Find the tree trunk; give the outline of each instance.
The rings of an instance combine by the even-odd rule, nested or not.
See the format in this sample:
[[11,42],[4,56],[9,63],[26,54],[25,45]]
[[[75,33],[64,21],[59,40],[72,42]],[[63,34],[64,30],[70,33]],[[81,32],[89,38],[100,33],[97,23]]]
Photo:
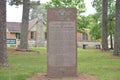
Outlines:
[[7,56],[7,52],[6,49],[7,51],[6,40],[6,0],[0,0],[0,67],[4,67],[8,66]]
[[114,42],[114,50],[113,55],[120,56],[120,0],[116,0],[116,21],[115,32],[115,36],[114,39],[115,37]]
[[112,33],[110,33],[110,49],[113,49],[113,40]]
[[30,1],[28,0],[23,0],[23,13],[22,20],[21,33],[20,47],[20,49],[24,50],[28,50],[28,33],[29,19],[29,9]]
[[107,36],[108,38],[107,31],[107,10],[108,4],[108,0],[103,0],[102,5],[102,50],[104,50],[104,51],[108,50],[108,43]]

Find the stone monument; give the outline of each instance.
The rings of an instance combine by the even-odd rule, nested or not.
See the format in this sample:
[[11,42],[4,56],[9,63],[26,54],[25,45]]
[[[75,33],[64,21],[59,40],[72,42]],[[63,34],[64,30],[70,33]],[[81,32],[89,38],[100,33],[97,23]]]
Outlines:
[[47,50],[47,76],[50,77],[61,77],[76,76],[77,74],[77,47],[76,30],[76,10],[77,12],[76,8],[49,8],[48,11],[48,16],[47,20],[48,24],[47,23],[48,27],[47,31],[48,35],[47,36],[48,40],[47,43],[48,41]]

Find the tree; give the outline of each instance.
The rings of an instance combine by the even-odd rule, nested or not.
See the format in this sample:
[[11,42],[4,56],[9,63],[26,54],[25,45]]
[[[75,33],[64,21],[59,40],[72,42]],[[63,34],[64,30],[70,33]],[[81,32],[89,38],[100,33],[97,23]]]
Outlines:
[[114,50],[113,55],[118,56],[120,56],[120,30],[119,32],[120,26],[120,0],[116,0],[116,22],[115,31],[115,35],[114,39],[115,37],[114,42]]
[[21,33],[20,45],[20,49],[28,50],[28,33],[29,19],[29,10],[30,0],[23,0],[23,11],[22,20]]
[[[107,26],[108,29],[107,30],[108,37],[114,34],[114,30],[115,18],[115,0],[109,0],[108,3],[108,10],[107,23],[108,28]],[[96,10],[96,14],[97,14],[96,18],[97,18],[99,23],[98,24],[98,25],[103,22],[101,22],[102,20],[102,16],[101,18],[102,12],[102,0],[94,0],[93,2],[93,6]],[[108,39],[112,41],[111,39],[114,39],[112,38],[110,39]],[[111,47],[112,47],[112,43],[111,42]],[[112,49],[112,48],[111,48],[111,49]]]
[[[102,24],[102,29],[101,29],[102,32],[101,33],[103,34],[101,36],[102,37],[102,50],[108,50],[108,41],[107,41],[108,34],[107,33],[108,33],[108,27],[107,27],[107,11],[108,11],[108,0],[95,0],[93,1],[93,7],[95,7],[96,10],[98,15],[96,18],[100,18],[101,21],[99,23],[101,23]],[[102,16],[100,16],[102,14]],[[99,16],[99,17],[98,17]],[[101,22],[102,21],[102,22]]]
[[41,4],[39,5],[31,5],[30,15],[30,19],[33,19],[38,17],[38,14],[42,14],[45,21],[47,17],[47,12],[45,8],[45,4]]
[[108,38],[107,32],[108,28],[107,27],[107,13],[108,9],[107,11],[108,7],[108,0],[102,0],[102,50],[108,50],[108,45],[107,36]]
[[[97,13],[90,15],[87,16],[89,20],[87,21],[89,22],[88,27],[90,31],[91,38],[94,40],[100,40],[101,38],[101,21],[100,23],[101,18],[99,18],[99,14]],[[97,17],[98,17],[98,18],[97,19]]]
[[[21,32],[20,46],[21,51],[22,50],[26,50],[24,51],[28,50],[28,33],[29,19],[29,10],[31,6],[30,5],[30,0],[10,0],[9,3],[10,5],[14,5],[18,6],[22,4],[23,4],[23,12],[22,19]],[[33,1],[32,0],[31,5],[39,5],[39,1],[35,2],[37,1]]]
[[108,9],[109,7],[108,12],[108,28],[109,32],[108,32],[110,39],[110,49],[113,49],[113,37],[115,25],[115,10],[114,12],[115,8],[115,1],[113,0],[109,0],[109,2]]
[[89,27],[87,27],[89,23],[89,21],[88,17],[84,16],[81,16],[81,17],[77,19],[77,32],[79,32],[84,33],[84,29],[87,28]]
[[0,3],[0,67],[4,67],[8,66],[7,56],[7,52],[6,49],[7,51],[6,40],[6,0],[1,0]]

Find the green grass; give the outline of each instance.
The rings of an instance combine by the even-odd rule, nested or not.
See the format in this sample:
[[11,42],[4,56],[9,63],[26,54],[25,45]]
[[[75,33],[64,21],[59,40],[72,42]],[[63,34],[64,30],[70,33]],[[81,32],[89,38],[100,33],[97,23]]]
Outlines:
[[[36,51],[34,52],[18,52],[20,51],[14,52],[8,52],[8,58],[10,66],[9,68],[0,68],[0,80],[27,80],[25,79],[36,74],[40,72],[42,72],[40,73],[46,72],[47,68],[46,59],[46,49],[44,48],[32,48],[31,49]],[[113,58],[112,53],[108,52],[101,52],[100,50],[92,49],[88,49],[82,50],[84,49],[78,49],[78,66],[78,71],[79,73],[83,73],[93,75],[97,77],[97,80],[120,80],[120,58]]]
[[78,52],[78,72],[82,73],[91,74],[97,76],[97,80],[120,80],[120,75],[119,77],[120,73],[120,57],[119,59],[113,58],[112,53],[108,52],[103,52],[96,50],[88,49],[90,50],[85,49],[87,50],[83,50],[79,49]]

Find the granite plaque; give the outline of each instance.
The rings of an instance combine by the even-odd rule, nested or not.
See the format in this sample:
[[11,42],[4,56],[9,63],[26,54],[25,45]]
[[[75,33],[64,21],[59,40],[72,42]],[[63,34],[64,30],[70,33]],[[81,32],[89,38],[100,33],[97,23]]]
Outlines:
[[48,65],[47,75],[50,77],[58,77],[62,76],[60,77],[67,76],[76,76],[77,72],[77,47],[76,43],[77,45],[76,36],[76,8],[52,8],[48,9],[48,22],[47,20],[48,24],[47,23],[48,27],[48,37],[47,35],[48,39],[47,52],[47,67]]

